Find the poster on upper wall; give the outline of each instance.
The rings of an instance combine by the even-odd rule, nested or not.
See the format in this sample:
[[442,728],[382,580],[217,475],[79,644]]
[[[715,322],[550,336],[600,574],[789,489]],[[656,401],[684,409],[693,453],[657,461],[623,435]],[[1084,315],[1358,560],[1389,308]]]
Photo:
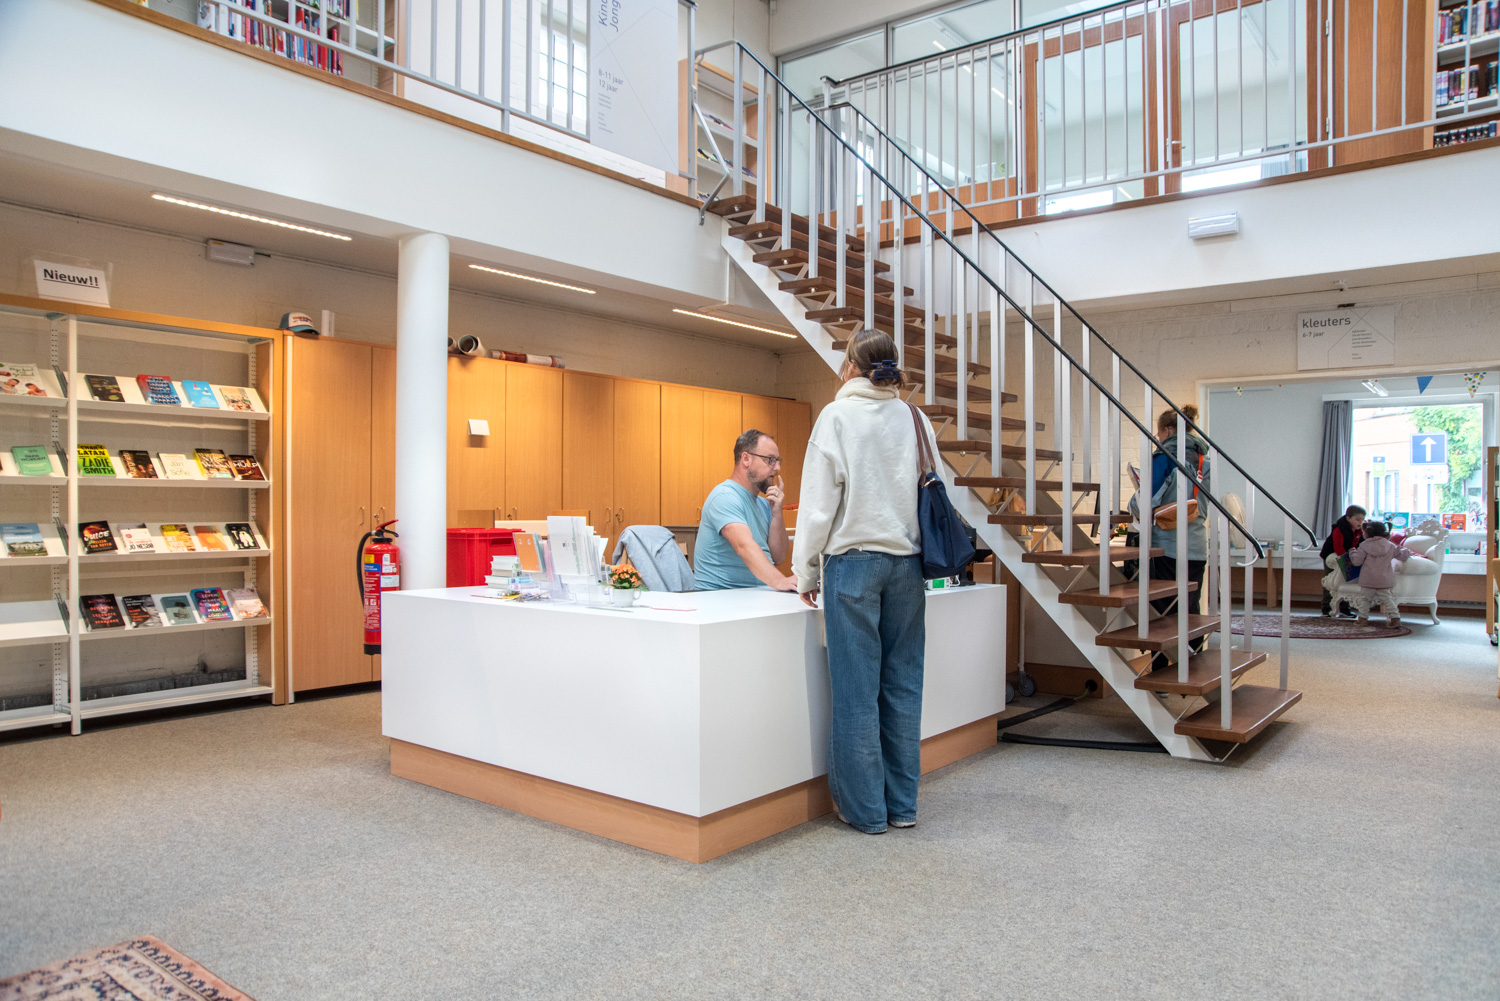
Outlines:
[[107,270],[100,268],[86,267],[34,259],[38,297],[103,306],[109,306],[109,287]]
[[1298,315],[1298,370],[1336,369],[1394,364],[1395,326],[1395,306],[1354,307]]
[[590,0],[588,107],[590,143],[674,175],[678,170],[678,0]]

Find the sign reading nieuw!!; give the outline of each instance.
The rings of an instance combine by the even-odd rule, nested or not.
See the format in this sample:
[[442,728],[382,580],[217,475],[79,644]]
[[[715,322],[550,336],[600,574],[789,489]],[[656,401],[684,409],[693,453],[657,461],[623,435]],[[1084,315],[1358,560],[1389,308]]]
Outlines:
[[105,306],[109,306],[109,293],[106,273],[102,270],[35,260],[38,297]]

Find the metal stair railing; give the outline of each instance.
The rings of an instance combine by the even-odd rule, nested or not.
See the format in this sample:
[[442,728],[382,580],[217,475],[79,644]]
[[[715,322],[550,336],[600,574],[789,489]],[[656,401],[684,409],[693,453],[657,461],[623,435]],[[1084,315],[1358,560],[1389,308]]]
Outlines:
[[[1013,312],[1023,329],[1025,436],[1025,514],[1037,515],[1037,347],[1050,348],[1053,389],[1052,445],[1060,454],[1062,487],[1060,539],[1063,553],[1072,554],[1075,537],[1072,390],[1075,373],[1097,392],[1101,471],[1099,503],[1099,591],[1106,595],[1111,587],[1110,517],[1114,509],[1112,487],[1118,484],[1121,416],[1137,428],[1143,458],[1156,449],[1176,468],[1178,497],[1187,497],[1189,481],[1218,513],[1221,537],[1233,526],[1261,558],[1267,551],[1185,462],[1186,418],[1174,404],[1179,429],[1177,455],[1167,454],[1149,426],[1157,388],[1142,376],[1145,423],[1136,417],[1118,396],[1121,355],[1106,343],[1115,389],[1108,388],[1091,372],[1090,336],[1080,336],[1082,363],[1063,346],[1063,301],[1050,286],[1040,282],[1053,322],[1050,332],[1036,316],[1038,278],[997,238],[981,242],[981,226],[971,226],[972,257],[955,241],[956,199],[946,198],[946,230],[906,196],[911,184],[920,183],[922,204],[930,207],[935,179],[881,133],[865,152],[855,118],[841,110],[837,129],[785,85],[755,54],[734,40],[695,54],[694,67],[708,52],[727,47],[733,64],[736,163],[743,162],[745,119],[739,112],[745,84],[745,56],[754,63],[756,101],[760,104],[759,167],[751,203],[754,224],[766,223],[767,187],[774,188],[781,213],[777,242],[782,251],[792,250],[794,230],[806,221],[807,275],[817,277],[825,228],[833,230],[835,278],[831,296],[835,310],[850,310],[848,257],[852,241],[862,239],[862,326],[889,318],[904,368],[907,343],[902,271],[908,222],[917,226],[923,309],[923,391],[929,405],[938,398],[935,330],[939,318],[955,345],[956,371],[949,396],[956,400],[956,436],[969,439],[968,361],[978,358],[981,325],[987,323],[994,395],[1005,389],[1008,320]],[[1177,560],[1178,675],[1185,683],[1188,669],[1187,559]],[[794,107],[806,114],[805,220],[794,219],[793,206],[800,157],[794,155]],[[1143,510],[1141,552],[1143,558],[1137,615],[1139,635],[1147,636],[1150,614],[1148,571],[1152,516]],[[894,252],[890,265],[894,290],[885,317],[878,312],[874,263],[888,232]],[[989,463],[994,476],[1003,468],[1000,419],[1002,397],[992,395]],[[1224,629],[1220,695],[1226,727],[1232,712],[1229,633]],[[1084,387],[1083,480],[1091,473],[1089,393]],[[1187,519],[1178,519],[1177,552],[1188,553]],[[1011,264],[1020,265],[1026,292],[1010,287]],[[989,246],[1000,280],[980,264]],[[735,171],[733,194],[744,197],[746,179]],[[775,141],[770,134],[768,108],[775,109]],[[1293,518],[1284,508],[1289,543]],[[893,167],[901,173],[896,182],[889,179]],[[776,93],[768,102],[767,83]],[[1247,619],[1246,644],[1253,630]]]

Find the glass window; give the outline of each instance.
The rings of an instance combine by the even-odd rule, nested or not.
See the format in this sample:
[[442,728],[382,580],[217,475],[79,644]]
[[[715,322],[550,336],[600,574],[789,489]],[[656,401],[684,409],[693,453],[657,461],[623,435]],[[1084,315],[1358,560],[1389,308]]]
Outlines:
[[892,32],[890,62],[894,65],[963,47],[1008,33],[1012,28],[1012,0],[984,0],[966,6],[945,11],[895,26]]
[[[1363,486],[1363,496],[1356,494],[1353,501],[1367,507],[1372,518],[1393,521],[1396,528],[1413,526],[1429,517],[1439,518],[1454,532],[1484,532],[1486,515],[1481,499],[1473,489],[1483,481],[1483,404],[1477,402],[1420,406],[1375,406],[1355,408],[1352,435],[1353,482]],[[1434,439],[1433,449],[1447,461],[1421,461],[1429,456],[1416,446],[1426,436]]]
[[1035,0],[1021,0],[1021,27],[1029,27],[1107,6],[1113,0]]
[[794,93],[810,103],[822,100],[822,77],[840,79],[860,75],[886,66],[884,30],[878,30],[803,56],[781,61],[780,77]]

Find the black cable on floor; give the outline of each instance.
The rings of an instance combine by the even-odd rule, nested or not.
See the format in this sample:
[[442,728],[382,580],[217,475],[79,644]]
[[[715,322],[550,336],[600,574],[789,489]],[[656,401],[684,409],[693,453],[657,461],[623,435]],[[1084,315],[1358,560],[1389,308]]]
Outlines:
[[1123,742],[1096,740],[1042,737],[1007,733],[1000,735],[1000,741],[1024,744],[1095,749],[1166,753],[1166,749],[1157,742]]
[[1072,705],[1078,697],[1065,697],[1045,706],[1019,715],[1002,720],[997,725],[997,730],[1002,730],[1014,725],[1054,712]]

